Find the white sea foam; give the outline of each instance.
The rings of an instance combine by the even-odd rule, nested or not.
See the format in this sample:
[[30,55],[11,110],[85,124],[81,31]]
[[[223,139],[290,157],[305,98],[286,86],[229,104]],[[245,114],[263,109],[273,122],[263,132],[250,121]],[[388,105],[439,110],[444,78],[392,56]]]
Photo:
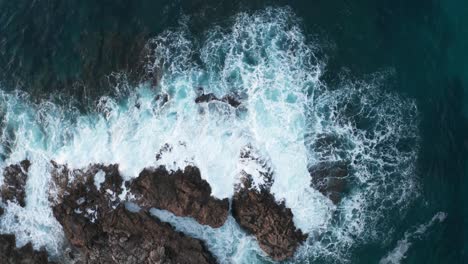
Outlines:
[[95,174],[94,179],[94,185],[95,185],[97,190],[100,190],[102,184],[105,180],[105,172],[101,170],[100,170]]
[[[14,232],[20,245],[32,240],[36,248],[44,246],[52,253],[59,252],[63,234],[52,214],[47,198],[47,188],[50,177],[50,159],[74,168],[82,168],[91,163],[118,163],[120,171],[127,180],[136,177],[144,167],[162,165],[174,170],[193,163],[200,169],[202,177],[210,183],[214,195],[220,198],[231,197],[241,169],[252,175],[256,184],[263,184],[258,162],[241,161],[240,152],[247,146],[252,146],[273,174],[274,182],[271,189],[277,200],[284,200],[293,213],[295,225],[310,235],[309,239],[297,254],[297,261],[328,258],[344,262],[351,247],[368,240],[380,238],[386,227],[380,221],[387,210],[398,209],[404,212],[405,207],[417,192],[417,181],[414,174],[414,165],[418,146],[417,113],[414,102],[380,90],[378,76],[367,82],[343,83],[340,87],[328,88],[320,80],[324,64],[314,56],[317,47],[307,41],[294,14],[287,8],[271,8],[251,14],[242,13],[236,16],[230,28],[213,27],[199,41],[193,41],[187,27],[165,32],[151,40],[147,71],[157,71],[161,77],[156,88],[144,83],[125,91],[125,97],[103,97],[89,114],[81,114],[72,108],[60,107],[49,102],[35,104],[23,93],[0,93],[0,115],[2,122],[0,160],[2,167],[28,158],[33,163],[27,185],[27,205],[25,209],[9,203],[6,215],[0,219],[0,232]],[[218,231],[202,227],[188,228],[186,222],[160,213],[156,216],[170,220],[178,229],[204,239],[212,251],[226,262],[244,262],[260,254],[253,240],[243,234],[232,219]],[[320,161],[344,160],[350,163],[349,192],[338,206],[310,186],[311,179],[307,169]],[[194,103],[200,88],[219,97],[235,93],[243,104],[237,109],[221,102]],[[331,137],[334,143],[324,148],[319,146],[323,137]],[[165,145],[170,147],[158,159],[156,155]],[[167,103],[159,98],[168,95]]]

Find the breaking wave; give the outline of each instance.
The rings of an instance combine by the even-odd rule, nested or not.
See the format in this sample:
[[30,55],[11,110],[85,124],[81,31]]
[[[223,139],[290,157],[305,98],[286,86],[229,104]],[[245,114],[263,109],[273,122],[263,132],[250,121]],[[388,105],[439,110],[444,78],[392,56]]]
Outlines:
[[[249,171],[258,185],[263,182],[261,170],[267,167],[274,179],[271,190],[277,200],[283,200],[293,213],[295,225],[310,236],[296,255],[295,260],[309,261],[344,262],[355,247],[381,238],[391,230],[392,212],[404,213],[407,206],[418,193],[418,183],[415,172],[419,140],[417,108],[414,101],[383,90],[380,86],[385,80],[385,73],[360,82],[343,81],[339,87],[329,87],[320,79],[327,65],[317,55],[320,48],[307,39],[300,26],[300,21],[289,8],[270,8],[256,13],[242,13],[232,18],[230,28],[214,26],[202,36],[193,36],[182,20],[179,28],[165,32],[149,41],[146,70],[159,78],[156,82],[144,82],[135,87],[120,82],[115,96],[103,96],[89,113],[84,114],[74,108],[45,101],[37,103],[22,92],[8,93],[0,91],[1,144],[0,149],[0,175],[5,166],[28,158],[32,163],[27,184],[27,204],[24,209],[12,203],[6,204],[6,213],[0,220],[0,233],[15,233],[20,246],[32,241],[35,248],[44,246],[53,254],[59,254],[63,245],[63,231],[53,216],[48,199],[48,186],[50,179],[51,159],[77,169],[92,163],[118,163],[122,175],[127,179],[135,178],[144,167],[164,165],[171,169],[182,168],[189,164],[197,166],[217,197],[222,198],[232,196],[241,171]],[[210,250],[224,262],[244,263],[248,260],[267,261],[252,238],[245,235],[231,218],[218,230],[156,210],[154,215],[173,224],[176,228],[206,241]],[[323,161],[345,161],[350,167],[346,190],[340,203],[336,205],[312,187],[309,168]],[[195,99],[201,93],[212,94],[218,98],[233,96],[241,103],[237,108],[218,100],[196,104]],[[255,148],[263,166],[240,159],[240,153],[247,145]]]

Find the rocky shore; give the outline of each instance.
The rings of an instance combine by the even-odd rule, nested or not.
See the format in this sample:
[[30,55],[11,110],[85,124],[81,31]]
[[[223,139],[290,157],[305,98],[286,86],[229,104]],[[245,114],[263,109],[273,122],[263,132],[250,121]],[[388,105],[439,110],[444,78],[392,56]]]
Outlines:
[[[166,210],[180,217],[191,217],[201,224],[217,228],[222,226],[230,213],[245,232],[254,236],[260,247],[272,260],[282,261],[293,257],[298,247],[307,239],[307,235],[295,226],[292,212],[283,201],[277,201],[269,189],[275,180],[271,168],[265,168],[263,185],[254,186],[252,177],[244,172],[232,198],[232,210],[228,199],[217,199],[211,195],[211,186],[202,177],[198,168],[193,166],[188,166],[183,170],[171,171],[162,166],[155,168],[146,168],[133,180],[125,182],[119,172],[119,164],[91,164],[86,168],[72,169],[51,160],[51,173],[52,179],[49,192],[54,216],[62,226],[71,249],[66,258],[75,263],[217,263],[216,259],[202,241],[176,231],[170,224],[162,222],[148,213],[151,208]],[[340,201],[340,193],[344,188],[347,168],[345,163],[322,163],[310,169],[312,186],[336,203]],[[13,164],[5,168],[3,175],[4,180],[0,194],[3,204],[16,203],[24,207],[26,202],[25,186],[27,179],[30,162],[25,160],[17,164]],[[16,248],[14,235],[5,234],[0,236],[0,257],[10,263],[49,263],[46,251],[34,251],[30,243],[21,248]],[[253,158],[250,147],[241,154],[241,159],[267,166],[267,161]],[[126,210],[128,203],[133,203],[138,210]],[[0,205],[0,217],[5,212]]]
[[124,182],[118,173],[118,165],[107,165],[95,164],[90,166],[85,170],[79,170],[71,171],[60,166],[56,167],[55,175],[62,173],[60,178],[69,178],[73,173],[74,181],[66,185],[62,183],[56,185],[64,195],[60,202],[53,206],[54,215],[63,227],[67,238],[80,254],[79,258],[85,263],[216,263],[215,259],[201,241],[187,236],[174,230],[171,226],[152,217],[146,211],[134,212],[127,211],[121,197]]
[[28,175],[30,163],[27,159],[18,164],[14,164],[6,167],[3,174],[4,178],[4,182],[0,189],[0,195],[3,203],[10,202],[17,202],[21,207],[25,207],[25,187]]
[[[3,175],[4,179],[3,185],[0,189],[0,195],[3,203],[12,202],[16,203],[23,207],[25,206],[25,186],[28,175],[27,175],[30,164],[28,160],[24,160],[18,164],[11,165],[5,168]],[[44,264],[49,263],[47,253],[45,250],[38,251],[34,251],[31,242],[20,248],[16,248],[16,240],[14,235],[10,234],[0,234],[0,263],[10,264],[25,263]],[[4,213],[4,209],[0,207],[0,218]]]

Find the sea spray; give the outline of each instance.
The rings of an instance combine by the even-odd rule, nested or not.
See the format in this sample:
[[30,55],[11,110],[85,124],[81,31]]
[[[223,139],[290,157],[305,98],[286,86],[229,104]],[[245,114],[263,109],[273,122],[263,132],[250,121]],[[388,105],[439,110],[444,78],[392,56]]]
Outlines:
[[[346,262],[352,249],[361,244],[379,239],[390,230],[386,215],[394,209],[404,213],[407,206],[417,194],[418,184],[414,170],[419,142],[417,125],[418,119],[415,103],[398,95],[381,91],[380,84],[386,80],[378,76],[362,82],[344,82],[338,87],[330,88],[320,80],[326,65],[315,55],[318,48],[306,38],[294,13],[288,8],[269,8],[253,13],[242,13],[232,18],[231,26],[226,28],[215,26],[196,39],[183,22],[178,29],[166,31],[148,42],[147,72],[157,71],[157,85],[142,83],[125,91],[125,96],[103,96],[89,113],[83,114],[72,108],[56,105],[50,102],[34,103],[25,94],[1,92],[0,115],[2,119],[1,149],[2,167],[27,159],[31,159],[32,166],[27,185],[27,208],[8,203],[5,217],[0,218],[0,233],[14,232],[21,246],[31,240],[36,248],[44,246],[53,254],[59,254],[63,238],[60,226],[52,216],[47,192],[50,179],[50,159],[74,168],[82,168],[91,163],[119,164],[119,170],[126,180],[134,179],[144,167],[163,165],[172,170],[194,164],[200,169],[202,177],[210,183],[214,196],[221,198],[232,197],[241,170],[254,171],[263,166],[249,162],[241,162],[240,154],[246,146],[254,147],[272,174],[273,184],[271,189],[277,201],[283,201],[293,211],[295,225],[310,236],[293,261],[323,260],[330,262]],[[243,233],[232,218],[220,231],[184,228],[188,223],[156,212],[156,217],[166,218],[178,229],[205,240],[210,250],[224,262],[243,263],[247,261],[264,259],[254,241]],[[346,192],[337,206],[311,186],[310,167],[322,161],[347,161],[350,165]],[[220,98],[226,95],[234,95],[241,104],[235,107],[220,101],[196,103],[195,99],[201,93],[211,93]],[[324,137],[337,139],[322,149],[319,144]],[[252,173],[254,182],[262,183],[261,173]],[[169,145],[171,151],[164,151],[157,160],[156,154]]]

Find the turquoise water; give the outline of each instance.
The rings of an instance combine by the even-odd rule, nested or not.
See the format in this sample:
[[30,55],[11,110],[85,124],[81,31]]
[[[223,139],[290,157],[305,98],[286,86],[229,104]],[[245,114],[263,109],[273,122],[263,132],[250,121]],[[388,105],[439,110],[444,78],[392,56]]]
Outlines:
[[[31,239],[36,247],[45,246],[53,253],[58,251],[63,234],[51,215],[46,196],[48,160],[53,159],[80,167],[92,162],[119,162],[126,178],[134,177],[142,167],[155,165],[154,154],[165,143],[189,142],[177,146],[171,155],[158,162],[165,165],[182,166],[189,160],[198,166],[218,197],[231,197],[238,170],[259,171],[257,165],[237,160],[238,152],[247,144],[254,145],[276,170],[275,196],[292,208],[297,225],[312,235],[293,261],[324,263],[462,263],[466,262],[465,230],[467,185],[465,180],[467,139],[466,108],[467,63],[468,56],[467,5],[461,1],[360,1],[356,3],[341,1],[248,1],[234,3],[230,1],[179,1],[175,2],[79,1],[0,1],[1,18],[0,41],[2,144],[0,154],[2,166],[26,157],[33,160],[33,177],[28,183],[29,198],[26,210],[10,205],[0,224],[1,232],[15,232],[23,244]],[[156,216],[173,224],[178,229],[205,240],[214,254],[226,262],[268,262],[254,241],[242,232],[231,219],[221,230],[205,229],[186,219],[178,219],[163,212],[155,212]],[[353,160],[352,187],[341,205],[337,208],[308,187],[307,168],[318,160]],[[245,112],[217,104],[199,108],[193,101],[198,86],[219,96],[232,92],[244,95]],[[127,72],[152,71],[152,66],[162,64],[164,73],[158,86],[115,78],[106,83],[105,75],[122,70]],[[337,136],[341,140],[332,155],[313,148],[321,134]],[[148,43],[155,55],[140,66],[135,60]],[[164,92],[170,95],[171,103],[162,107],[153,97]]]

